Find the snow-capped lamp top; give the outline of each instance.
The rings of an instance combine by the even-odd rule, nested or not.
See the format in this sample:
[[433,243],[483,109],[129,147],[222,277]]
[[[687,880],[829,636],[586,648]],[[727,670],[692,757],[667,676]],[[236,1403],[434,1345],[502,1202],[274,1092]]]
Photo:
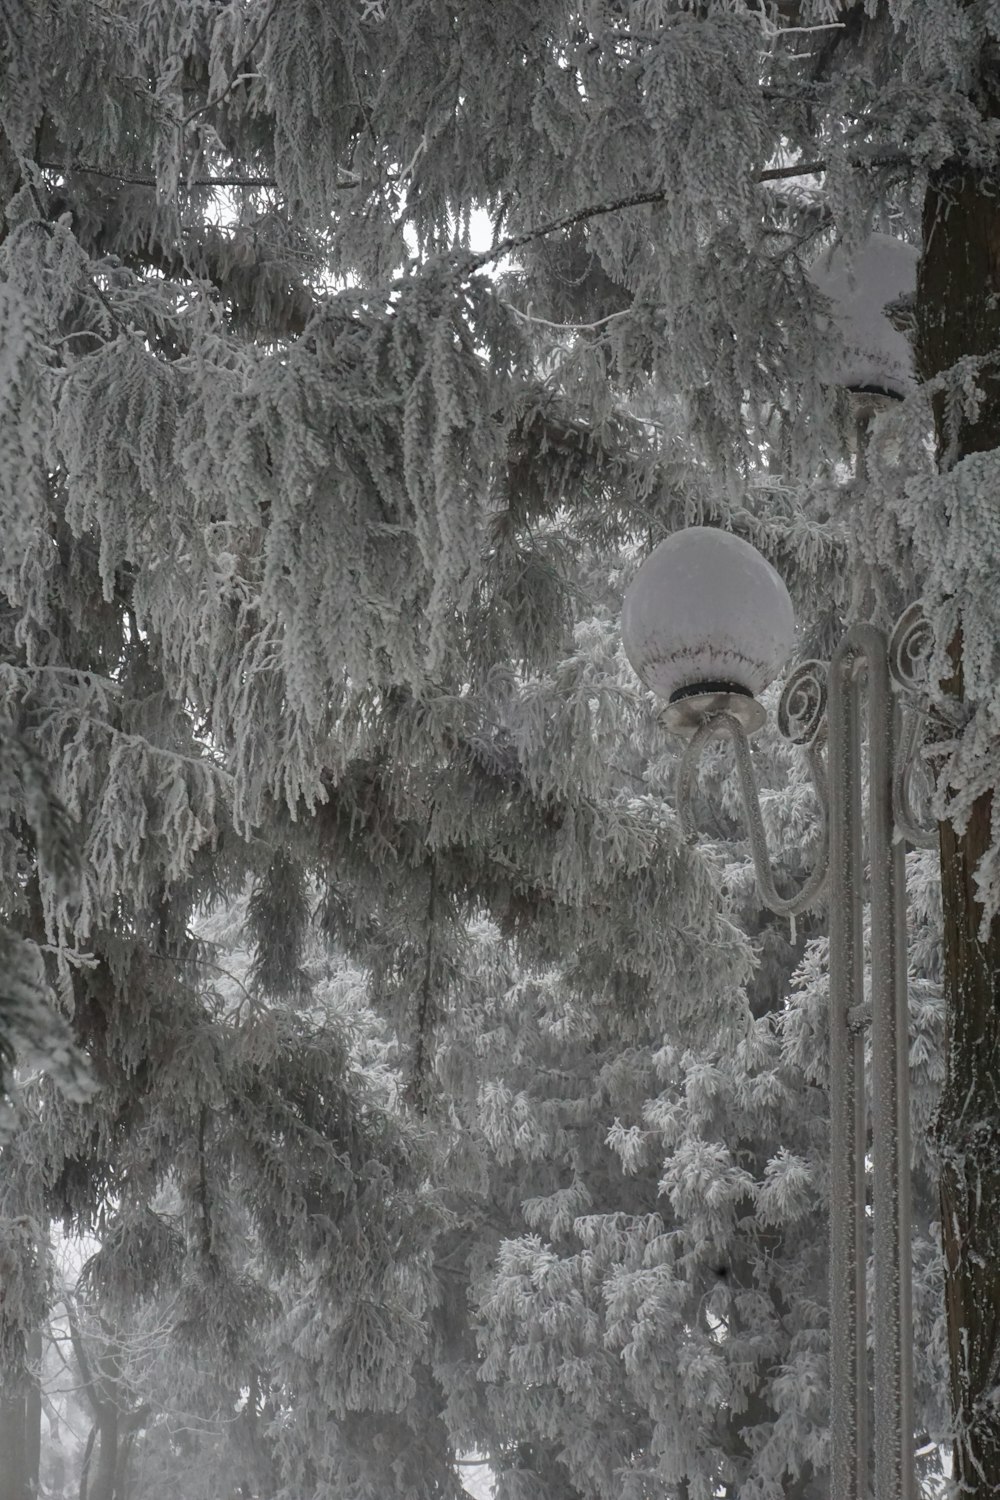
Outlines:
[[658,545],[640,567],[625,594],[622,617],[622,637],[626,656],[644,685],[669,703],[664,722],[677,733],[692,733],[707,716],[724,710],[735,714],[750,733],[764,722],[764,712],[755,699],[779,672],[795,645],[794,613],[786,587],[776,571],[750,543],[717,528],[696,526],[676,532]]
[[820,357],[820,380],[860,394],[902,399],[916,387],[912,348],[906,334],[894,325],[884,309],[914,294],[919,253],[915,246],[889,235],[875,232],[848,251],[841,244],[823,252],[806,273],[815,286],[831,302],[831,326],[825,325],[825,341],[830,341]]

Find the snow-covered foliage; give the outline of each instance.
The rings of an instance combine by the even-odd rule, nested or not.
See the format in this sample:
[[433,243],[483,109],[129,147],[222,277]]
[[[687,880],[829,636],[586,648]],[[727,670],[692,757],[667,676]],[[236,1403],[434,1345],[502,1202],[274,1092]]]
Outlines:
[[[923,175],[958,157],[979,171],[995,161],[997,124],[977,93],[981,57],[1000,39],[995,4],[853,0],[506,0],[501,4],[406,0],[0,0],[0,1044],[17,1062],[0,1191],[2,1413],[26,1409],[27,1346],[51,1301],[47,1228],[55,1219],[100,1241],[81,1294],[82,1340],[131,1350],[127,1401],[150,1407],[146,1449],[179,1464],[168,1421],[186,1391],[210,1417],[182,1483],[209,1485],[246,1432],[247,1491],[290,1500],[412,1500],[460,1493],[456,1453],[486,1454],[502,1500],[816,1496],[826,1485],[824,938],[821,913],[794,936],[759,910],[726,756],[706,757],[699,848],[684,843],[673,808],[674,755],[618,644],[620,597],[649,547],[685,523],[719,524],[757,544],[789,584],[804,654],[823,655],[847,618],[889,618],[921,592],[936,630],[938,680],[957,630],[967,645],[966,709],[950,723],[940,807],[959,819],[1000,781],[990,453],[933,465],[935,406],[975,407],[982,369],[961,364],[874,421],[866,466],[856,460],[850,399],[829,387],[831,310],[807,273],[819,254],[881,230],[918,243]],[[912,862],[920,1436],[929,1445],[946,1432],[932,1162],[923,1145],[940,1077],[941,965],[931,865]],[[799,762],[772,736],[755,751],[779,879],[800,879],[815,849],[815,802]],[[988,915],[1000,889],[996,846],[979,872]]]

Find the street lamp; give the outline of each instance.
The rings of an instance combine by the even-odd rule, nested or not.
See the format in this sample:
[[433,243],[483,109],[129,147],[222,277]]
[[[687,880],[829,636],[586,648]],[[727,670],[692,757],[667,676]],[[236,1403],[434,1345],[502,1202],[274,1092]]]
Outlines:
[[822,381],[853,393],[856,398],[868,397],[883,402],[902,399],[916,388],[913,352],[907,335],[897,323],[901,314],[905,323],[907,306],[916,291],[918,247],[888,234],[873,233],[847,249],[842,243],[823,250],[806,272],[813,285],[827,300],[830,316],[822,322],[818,372]]
[[[905,904],[905,842],[930,845],[936,836],[918,825],[909,808],[909,778],[917,748],[918,702],[931,637],[917,608],[905,612],[890,637],[867,623],[850,627],[828,664],[804,661],[787,678],[777,717],[783,736],[806,749],[824,823],[824,842],[816,867],[798,894],[779,896],[768,855],[749,740],[766,719],[756,695],[774,679],[795,644],[791,602],[779,575],[751,544],[712,527],[692,527],[666,538],[642,564],[625,596],[622,621],[624,650],[642,683],[667,701],[665,725],[689,740],[678,774],[678,810],[691,838],[690,793],[703,747],[716,735],[733,741],[759,893],[767,908],[790,916],[809,908],[828,886],[830,918],[830,1000],[831,1220],[830,1280],[831,1500],[867,1500],[871,1404],[876,1500],[914,1500],[912,1378],[908,1021]],[[866,1342],[865,1165],[867,1145],[864,1036],[871,1025],[873,1146],[874,1398],[870,1395]],[[862,830],[863,691],[867,699],[868,821],[871,915],[871,1003],[864,1003]]]

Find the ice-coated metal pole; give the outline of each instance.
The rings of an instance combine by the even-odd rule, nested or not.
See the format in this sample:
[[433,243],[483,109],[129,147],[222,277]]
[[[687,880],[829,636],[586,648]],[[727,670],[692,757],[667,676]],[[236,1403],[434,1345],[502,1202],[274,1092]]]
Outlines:
[[910,1240],[907,959],[905,917],[905,847],[895,836],[893,816],[893,784],[899,713],[891,690],[885,637],[871,626],[856,626],[848,637],[864,655],[867,666],[869,715],[869,843],[871,907],[873,1158],[875,1500],[915,1500],[912,1448],[912,1356]]
[[868,1486],[868,1452],[865,1254],[865,1115],[863,1034],[858,1023],[858,1007],[863,997],[860,712],[855,650],[845,639],[834,656],[829,670],[830,960],[830,1108],[831,1112],[830,1361],[831,1421],[831,1500],[866,1500]]
[[871,875],[874,1323],[874,1500],[915,1500],[912,1448],[912,1339],[911,1318],[908,1061],[904,845],[895,839],[893,804],[898,712],[891,689],[886,638],[873,626],[857,625],[846,634],[831,662],[829,711],[831,851],[830,891],[831,1057],[831,1500],[863,1500],[868,1493],[867,1376],[865,1289],[865,1156],[867,1135],[864,1108],[862,905],[861,901],[861,728],[859,672],[866,667],[869,711],[869,855]]
[[[891,666],[886,636],[871,625],[856,625],[843,637],[827,670],[819,662],[803,662],[787,683],[781,709],[786,737],[814,748],[827,693],[828,797],[814,763],[817,793],[828,810],[829,852],[796,895],[783,898],[776,890],[765,837],[749,744],[742,722],[730,713],[709,713],[691,739],[677,782],[683,826],[693,836],[686,808],[703,745],[715,734],[727,734],[734,743],[759,890],[764,904],[777,913],[793,913],[811,906],[828,879],[830,911],[830,1322],[831,1500],[916,1500],[913,1454],[909,1080],[904,838],[925,844],[933,835],[916,824],[909,811],[905,780],[915,741],[898,752],[899,710],[889,677],[911,692],[921,621],[906,612],[893,635],[894,648],[904,663]],[[864,1036],[870,1018],[872,1046],[874,1329],[874,1380],[869,1380],[866,1290],[866,1156],[868,1147]],[[866,679],[868,708],[868,849],[871,872],[871,1007],[864,1005],[863,897],[862,682]]]

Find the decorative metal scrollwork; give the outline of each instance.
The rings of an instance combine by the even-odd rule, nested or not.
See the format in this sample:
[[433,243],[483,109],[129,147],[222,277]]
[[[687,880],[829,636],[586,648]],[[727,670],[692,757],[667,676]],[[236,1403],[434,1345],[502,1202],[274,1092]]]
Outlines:
[[811,659],[799,664],[787,680],[778,706],[778,728],[783,737],[796,745],[813,746],[819,738],[826,720],[828,670],[825,663]]
[[[919,603],[913,603],[899,618],[888,642],[888,659],[890,675],[895,686],[902,690],[902,726],[896,753],[893,786],[893,814],[897,830],[907,841],[919,847],[931,847],[937,842],[937,824],[932,821],[923,822],[914,811],[914,781],[928,782],[928,770],[921,757],[924,719],[928,709],[929,664],[934,644],[932,628]],[[925,784],[918,799],[926,805],[929,799],[930,786]]]
[[934,644],[933,632],[920,604],[915,602],[907,608],[896,623],[889,641],[888,653],[890,674],[894,683],[908,693],[924,695],[928,681],[928,667]]
[[[749,741],[744,727],[730,711],[708,712],[690,740],[678,772],[677,803],[682,825],[689,842],[697,836],[691,809],[698,765],[705,744],[717,734],[733,742],[759,891],[764,904],[776,913],[792,915],[813,905],[824,889],[827,877],[830,793],[824,757],[830,670],[825,662],[812,659],[799,663],[786,681],[778,708],[778,727],[785,740],[804,749],[821,811],[823,841],[814,870],[799,893],[785,898],[777,893],[767,848]],[[932,630],[919,605],[913,605],[903,613],[889,640],[871,627],[855,626],[853,634],[868,632],[860,644],[850,635],[838,650],[839,669],[854,678],[864,674],[875,650],[881,660],[885,695],[890,685],[884,678],[887,649],[889,677],[900,693],[901,721],[892,770],[892,813],[896,834],[917,847],[935,843],[938,831],[932,817],[924,821],[914,812],[914,800],[928,806],[928,791],[918,785],[926,768],[921,755],[927,700],[928,668],[933,645]]]
[[916,796],[926,809],[930,803],[933,789],[933,779],[921,755],[924,717],[917,707],[908,706],[903,709],[901,732],[897,748],[892,791],[894,823],[901,836],[917,847],[933,847],[938,841],[938,826],[929,814],[924,821],[914,809],[914,781],[921,784]]

